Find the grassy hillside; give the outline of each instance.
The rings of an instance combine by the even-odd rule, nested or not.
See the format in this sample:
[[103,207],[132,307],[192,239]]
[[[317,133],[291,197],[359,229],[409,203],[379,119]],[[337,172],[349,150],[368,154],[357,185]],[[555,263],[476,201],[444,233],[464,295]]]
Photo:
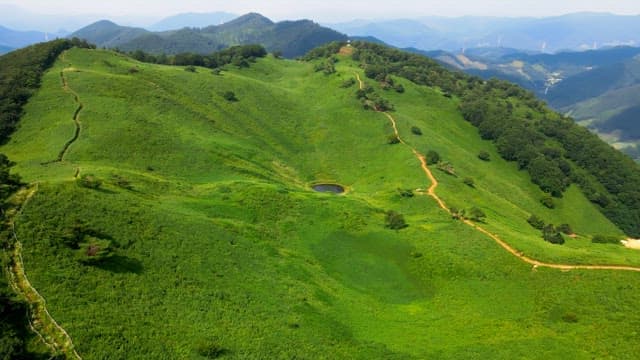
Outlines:
[[[38,189],[16,224],[29,279],[46,299],[50,313],[69,332],[82,358],[308,358],[312,359],[531,358],[632,358],[640,349],[634,337],[640,317],[633,309],[640,296],[637,273],[602,271],[560,271],[531,268],[470,227],[452,219],[428,196],[401,197],[397,189],[426,189],[430,184],[407,145],[386,143],[393,129],[384,114],[364,110],[356,97],[355,73],[364,79],[361,68],[342,55],[333,75],[314,72],[314,64],[265,58],[243,70],[230,66],[218,76],[203,67],[192,73],[181,68],[140,63],[109,51],[73,49],[65,53],[44,77],[42,89],[28,102],[19,129],[1,150],[18,163],[15,170],[28,182],[38,182]],[[480,140],[476,129],[459,115],[457,99],[398,78],[405,93],[383,92],[396,107],[394,113],[402,139],[420,151],[435,150],[455,166],[458,178],[436,171],[439,195],[449,204],[460,208],[480,207],[488,216],[484,226],[527,255],[548,262],[640,265],[640,254],[616,245],[591,244],[589,236],[599,233],[623,236],[575,187],[570,189],[551,211],[538,203],[543,194],[515,165],[501,160],[491,142]],[[525,221],[532,212],[555,224],[570,223],[578,236],[560,247],[548,243]],[[87,252],[67,245],[77,239],[109,244],[113,254],[99,262],[88,261]],[[344,195],[315,194],[309,186],[319,182],[335,182],[347,187]],[[401,212],[410,227],[396,231],[385,228],[385,211]],[[80,103],[80,134],[60,162],[52,162],[76,131],[73,117]],[[103,182],[97,190],[79,186],[76,178],[89,174]],[[491,155],[491,162],[480,161],[477,156],[482,149]],[[475,179],[474,189],[462,183],[465,176]],[[232,90],[238,101],[229,101],[222,95]],[[422,129],[422,137],[411,133],[413,125]]]

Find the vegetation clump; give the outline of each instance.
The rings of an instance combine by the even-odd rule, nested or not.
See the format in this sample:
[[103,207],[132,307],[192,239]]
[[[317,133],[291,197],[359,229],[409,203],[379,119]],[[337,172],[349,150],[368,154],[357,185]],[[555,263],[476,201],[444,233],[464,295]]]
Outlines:
[[548,242],[554,244],[561,245],[565,243],[564,237],[562,235],[556,228],[553,224],[549,224],[544,226],[542,230],[543,234],[543,239]]
[[390,134],[387,138],[387,143],[391,145],[399,144],[401,142],[399,138],[396,134]]
[[489,152],[483,150],[478,153],[478,158],[481,160],[486,161],[490,161],[491,159]]
[[415,196],[414,191],[411,189],[404,189],[398,188],[397,190],[399,195],[402,197],[406,198],[410,198]]
[[541,204],[550,209],[554,209],[555,207],[555,202],[552,197],[548,196],[545,197],[540,200],[540,202]]
[[238,100],[235,93],[232,91],[225,91],[224,93],[223,91],[222,97],[226,100],[230,102],[237,102]]
[[416,126],[412,126],[411,129],[412,134],[419,136],[421,136],[423,134],[421,129],[420,128]]
[[432,165],[437,164],[439,163],[441,159],[439,153],[433,150],[429,150],[425,156],[425,159],[427,163],[427,165]]
[[454,166],[452,164],[448,162],[441,161],[437,163],[437,169],[447,174],[452,176],[457,177]]
[[399,230],[408,227],[408,224],[406,223],[403,215],[393,210],[386,211],[385,220],[385,227],[394,230]]
[[565,223],[561,224],[557,227],[557,229],[558,231],[566,235],[573,235],[574,233],[570,225]]
[[534,228],[540,230],[542,230],[545,226],[546,225],[544,221],[539,217],[533,214],[527,219],[527,222]]
[[479,222],[484,222],[486,218],[486,214],[479,208],[474,206],[469,209],[466,213],[467,213],[468,219]]
[[349,88],[355,85],[357,80],[351,77],[346,80],[344,80],[340,86],[342,88]]
[[615,236],[605,235],[599,234],[592,237],[592,243],[605,244],[620,244],[620,238]]
[[468,186],[474,188],[475,188],[475,182],[472,178],[468,177],[466,177],[463,179],[463,183]]
[[102,182],[99,178],[94,175],[90,174],[85,174],[83,175],[77,179],[77,183],[82,187],[90,189],[98,189],[102,186]]

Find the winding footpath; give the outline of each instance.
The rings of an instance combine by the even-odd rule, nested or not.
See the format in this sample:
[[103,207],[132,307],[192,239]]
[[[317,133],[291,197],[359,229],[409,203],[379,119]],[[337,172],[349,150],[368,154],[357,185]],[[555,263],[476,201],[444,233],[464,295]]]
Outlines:
[[[477,231],[482,233],[493,240],[506,251],[528,264],[532,265],[534,269],[541,267],[556,269],[567,271],[572,270],[606,270],[629,271],[640,272],[640,267],[617,265],[577,265],[549,263],[536,260],[529,257],[514,248],[503,240],[497,235],[492,233],[471,220],[464,219],[463,222]],[[441,208],[451,215],[451,211],[446,205],[444,201],[437,195],[436,190],[438,186],[438,182],[428,166],[425,156],[406,143],[400,136],[395,118],[389,112],[378,111],[385,115],[391,123],[395,134],[400,143],[410,148],[413,153],[420,162],[422,169],[432,184],[428,189],[427,195],[433,198]],[[355,74],[360,90],[364,89],[364,83],[357,72]]]
[[[84,106],[80,99],[79,95],[68,85],[68,81],[65,76],[65,72],[73,71],[73,68],[64,68],[60,73],[61,80],[63,85],[63,90],[68,93],[72,95],[77,105],[77,107],[73,115],[72,119],[75,125],[75,129],[73,137],[66,142],[55,160],[49,161],[42,164],[44,165],[62,162],[69,149],[73,143],[77,141],[80,135],[81,131],[80,113],[84,108]],[[62,58],[64,61],[64,54]]]
[[46,307],[46,301],[32,285],[27,277],[22,256],[22,245],[17,236],[15,229],[15,222],[28,202],[38,190],[38,184],[21,189],[14,195],[17,205],[7,210],[6,215],[7,222],[11,230],[14,241],[10,252],[11,260],[9,269],[10,283],[16,292],[27,300],[29,312],[29,325],[31,329],[51,351],[54,355],[63,355],[68,359],[82,359],[75,349],[71,338],[67,332],[59,325],[48,311]]

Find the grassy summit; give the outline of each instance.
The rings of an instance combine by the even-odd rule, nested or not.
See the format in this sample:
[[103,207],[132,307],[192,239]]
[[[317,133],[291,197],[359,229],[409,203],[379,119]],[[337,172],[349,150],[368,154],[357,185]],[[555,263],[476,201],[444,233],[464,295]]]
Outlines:
[[[502,161],[491,142],[480,140],[476,129],[461,117],[457,98],[444,96],[442,91],[395,78],[405,92],[376,90],[393,104],[399,133],[406,144],[388,144],[393,127],[382,113],[363,109],[355,94],[363,71],[345,55],[340,56],[332,75],[314,71],[313,63],[264,58],[245,70],[230,66],[218,76],[201,67],[192,72],[179,67],[144,64],[108,51],[71,49],[44,76],[42,89],[29,101],[17,132],[1,150],[18,163],[15,170],[27,181],[40,183],[16,224],[29,279],[47,301],[49,311],[72,338],[83,359],[116,358],[362,359],[381,358],[624,358],[640,352],[634,333],[640,320],[632,305],[640,299],[637,272],[537,270],[500,248],[493,240],[446,214],[430,196],[402,196],[398,189],[427,189],[430,184],[409,146],[425,153],[432,149],[453,166],[457,177],[432,169],[440,184],[437,193],[450,206],[465,210],[476,206],[486,214],[485,227],[528,256],[551,263],[640,265],[640,254],[615,245],[591,244],[589,237],[596,234],[623,235],[575,188],[570,188],[551,210],[539,203],[544,194],[514,164]],[[526,221],[532,212],[555,224],[569,223],[578,236],[560,247],[546,242]],[[347,189],[345,196],[312,192],[311,185],[319,182],[338,183]],[[385,216],[390,209],[402,215],[409,226],[401,230],[385,229]],[[80,102],[83,106],[79,114],[80,134],[60,162],[53,162],[77,129],[72,118]],[[104,259],[90,259],[98,248],[112,250]],[[491,161],[477,159],[481,150],[489,153]],[[77,177],[98,188],[79,186]],[[473,178],[473,188],[463,179]],[[234,93],[236,102],[224,95]]]

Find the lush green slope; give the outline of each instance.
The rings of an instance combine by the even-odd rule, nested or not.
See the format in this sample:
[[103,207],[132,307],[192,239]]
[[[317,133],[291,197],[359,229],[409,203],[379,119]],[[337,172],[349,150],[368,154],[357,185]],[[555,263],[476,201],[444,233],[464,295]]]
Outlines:
[[[201,67],[194,74],[178,67],[143,64],[107,51],[72,49],[44,77],[42,89],[29,101],[19,130],[2,150],[18,163],[16,170],[29,182],[39,182],[38,190],[17,222],[17,233],[24,246],[24,261],[30,280],[46,299],[50,312],[70,334],[82,358],[299,358],[321,359],[420,358],[631,358],[640,351],[634,335],[640,320],[633,306],[640,298],[636,273],[603,271],[560,271],[531,268],[470,227],[453,220],[427,196],[401,197],[396,189],[425,189],[430,185],[408,146],[386,144],[393,129],[384,114],[364,110],[355,96],[356,86],[342,87],[345,80],[364,75],[358,65],[341,56],[334,75],[314,71],[314,64],[266,58],[242,70],[230,67],[220,77]],[[397,79],[405,93],[383,93],[395,106],[399,132],[408,144],[424,152],[433,148],[454,165],[459,178],[436,172],[440,195],[448,204],[462,208],[477,206],[487,213],[486,227],[529,256],[558,262],[640,264],[640,254],[615,245],[592,245],[587,236],[597,233],[622,234],[574,187],[550,211],[538,203],[543,194],[514,164],[501,160],[491,142],[480,140],[474,127],[462,119],[456,98],[447,98],[438,90]],[[548,244],[525,221],[532,211],[555,223],[569,222],[580,236],[561,247]],[[86,253],[64,245],[79,228],[84,235],[111,242],[113,256],[88,266]],[[78,106],[70,91],[79,95],[81,133],[61,162],[51,163],[76,130],[72,117]],[[321,181],[343,183],[348,192],[341,196],[313,193],[309,185]],[[384,227],[385,210],[402,212],[410,227],[395,232]],[[104,182],[99,190],[79,186],[75,176],[92,174]],[[490,152],[493,161],[483,162],[476,157],[481,149]],[[229,102],[222,95],[233,90],[239,101]],[[475,189],[463,184],[463,177],[475,178]],[[411,126],[422,128],[423,136],[411,135]],[[62,89],[61,72],[69,88]]]
[[273,52],[281,52],[284,57],[292,58],[303,55],[311,49],[329,42],[346,40],[346,36],[333,30],[321,26],[308,20],[273,22],[260,14],[250,13],[220,25],[212,25],[201,29],[197,28],[185,28],[161,32],[151,32],[141,29],[120,26],[108,21],[101,21],[79,30],[72,35],[89,41],[102,47],[113,48],[131,52],[139,50],[155,54],[174,54],[186,52],[206,54],[231,46],[238,45],[259,44]]

